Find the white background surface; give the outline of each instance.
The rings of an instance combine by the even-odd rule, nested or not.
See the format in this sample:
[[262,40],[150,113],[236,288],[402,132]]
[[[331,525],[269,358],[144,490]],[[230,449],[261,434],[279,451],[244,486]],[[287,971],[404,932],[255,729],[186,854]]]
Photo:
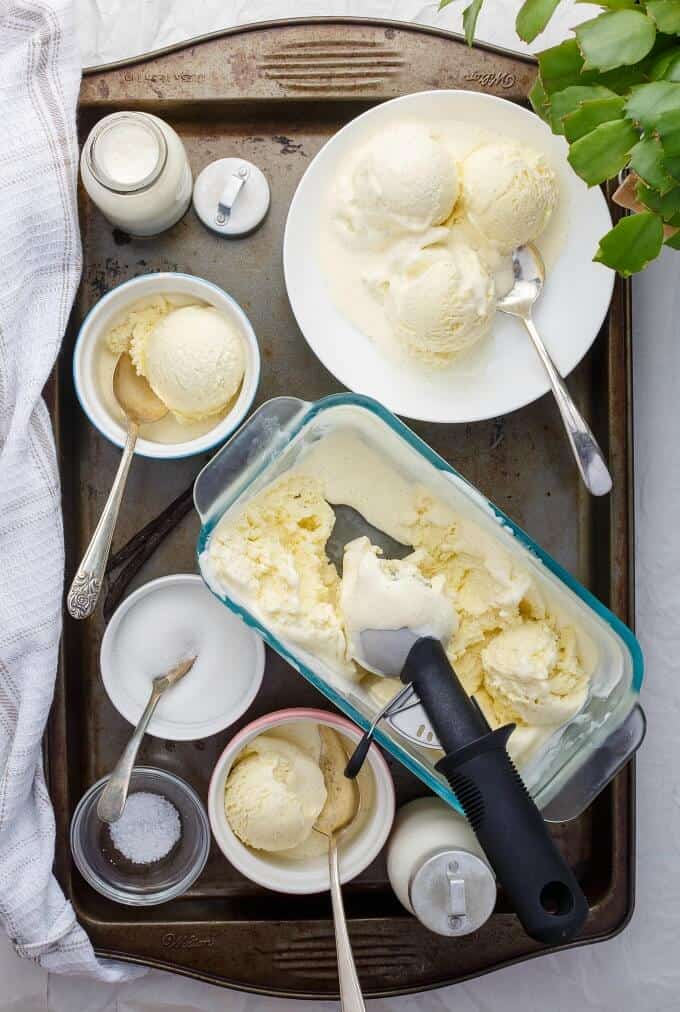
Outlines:
[[[644,701],[649,721],[648,737],[638,760],[638,896],[635,917],[624,933],[610,942],[535,960],[450,989],[407,998],[368,1002],[368,1012],[574,1012],[675,1012],[680,1006],[680,756],[680,686],[675,682],[680,674],[680,430],[680,343],[677,332],[680,325],[680,254],[669,251],[634,282],[637,571],[637,625],[648,665]],[[227,4],[220,0],[77,0],[85,65],[116,59],[236,23],[295,15],[344,14],[391,17],[458,28],[462,3],[455,4],[438,18],[435,5],[405,0],[337,3],[330,0],[252,0]],[[0,1011],[5,1012],[219,1012],[291,1012],[295,1009],[337,1009],[336,1003],[303,1003],[250,997],[155,971],[139,981],[117,987],[52,977],[15,956],[7,939],[0,936]],[[517,46],[512,26],[519,0],[487,0],[478,36],[508,46]],[[560,40],[570,26],[589,17],[593,9],[562,4],[557,21],[536,49]]]

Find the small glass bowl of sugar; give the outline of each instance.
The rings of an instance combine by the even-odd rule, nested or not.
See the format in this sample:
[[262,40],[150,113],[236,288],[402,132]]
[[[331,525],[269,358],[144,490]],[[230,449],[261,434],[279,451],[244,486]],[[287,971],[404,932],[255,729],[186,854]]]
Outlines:
[[101,821],[96,812],[97,804],[108,777],[103,778],[92,786],[81,799],[73,816],[70,833],[71,848],[77,868],[88,883],[103,895],[122,904],[140,906],[159,904],[185,893],[201,873],[207,860],[210,846],[210,828],[205,810],[194,789],[170,772],[146,767],[134,767],[127,802],[121,819],[110,825]]

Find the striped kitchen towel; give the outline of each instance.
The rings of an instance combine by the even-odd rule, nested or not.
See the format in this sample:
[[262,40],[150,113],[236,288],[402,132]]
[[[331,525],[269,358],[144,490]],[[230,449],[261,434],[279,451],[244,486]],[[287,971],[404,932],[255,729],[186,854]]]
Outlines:
[[140,974],[137,968],[98,960],[52,873],[56,827],[42,767],[41,742],[53,694],[61,620],[64,556],[59,480],[54,442],[42,391],[60,347],[82,266],[76,204],[77,152],[75,117],[80,71],[70,0],[0,0],[0,920],[21,955],[34,959],[49,971],[87,975],[114,982]]

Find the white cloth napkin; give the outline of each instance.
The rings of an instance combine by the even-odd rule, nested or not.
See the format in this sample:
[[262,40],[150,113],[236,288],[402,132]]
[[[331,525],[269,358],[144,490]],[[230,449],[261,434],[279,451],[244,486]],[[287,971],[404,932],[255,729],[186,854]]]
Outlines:
[[41,741],[53,694],[61,620],[64,560],[59,479],[49,417],[41,393],[60,346],[82,266],[75,194],[78,162],[75,119],[80,73],[70,0],[0,0],[0,919],[20,955],[34,959],[52,972],[85,974],[113,982],[139,974],[136,968],[98,961],[87,938],[52,874],[56,826],[42,768]]

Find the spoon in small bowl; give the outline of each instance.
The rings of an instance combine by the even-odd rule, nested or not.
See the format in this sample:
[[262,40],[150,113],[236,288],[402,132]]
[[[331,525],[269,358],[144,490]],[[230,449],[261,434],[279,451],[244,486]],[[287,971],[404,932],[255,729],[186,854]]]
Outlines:
[[197,658],[193,656],[182,661],[166,673],[153,679],[150,697],[135,730],[107,782],[97,804],[97,815],[103,822],[114,823],[122,816],[128,796],[130,780],[137,754],[148,725],[162,695],[185,676],[192,668]]
[[338,856],[338,842],[340,837],[354,822],[361,809],[361,797],[358,781],[345,778],[344,771],[348,758],[337,733],[329,727],[319,725],[322,743],[320,763],[327,791],[327,800],[314,825],[314,830],[327,837],[328,849],[330,888],[335,932],[341,1005],[343,1012],[365,1012],[365,1007],[353,957],[347,926],[341,889]]
[[156,395],[145,378],[138,375],[129,356],[125,352],[118,358],[113,377],[113,392],[126,417],[127,423],[127,438],[119,466],[109,496],[91,540],[73,580],[67,598],[67,609],[74,619],[83,619],[91,615],[97,604],[125,487],[141,424],[157,421],[167,414],[168,408]]
[[520,318],[524,323],[549,378],[575,460],[584,483],[589,492],[596,496],[606,495],[612,488],[612,480],[603,454],[592,432],[575,405],[565,383],[554,364],[532,320],[532,309],[543,288],[545,275],[543,262],[536,248],[531,243],[513,250],[512,257],[514,283],[510,291],[497,302],[497,307],[500,311]]

